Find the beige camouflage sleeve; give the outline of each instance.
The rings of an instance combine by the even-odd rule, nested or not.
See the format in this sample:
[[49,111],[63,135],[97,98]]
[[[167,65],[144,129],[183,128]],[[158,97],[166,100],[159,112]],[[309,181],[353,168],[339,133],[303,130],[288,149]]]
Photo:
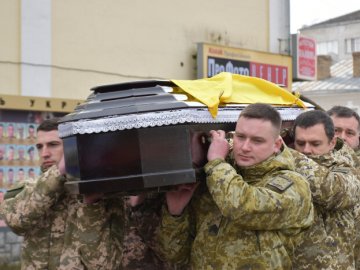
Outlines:
[[163,206],[162,213],[162,218],[161,223],[157,230],[156,234],[157,244],[155,250],[162,260],[177,264],[178,265],[187,265],[190,259],[190,254],[192,239],[191,234],[190,219],[189,208],[185,208],[184,212],[181,216],[175,217],[170,215],[168,211],[166,206]]
[[357,178],[357,175],[352,168],[344,166],[336,166],[328,168],[320,165],[313,160],[298,152],[293,150],[292,153],[295,159],[296,166],[296,170],[304,176],[309,183],[314,203],[315,203],[329,210],[334,210],[345,209],[353,207],[359,203],[360,195],[360,182]]
[[105,270],[120,269],[122,254],[124,219],[123,199],[120,197],[118,198],[112,198],[104,199],[92,204],[86,204],[78,201],[76,205],[72,205],[69,209],[69,216],[67,222],[67,226],[64,239],[64,247],[61,255],[59,270],[76,269],[98,269]]
[[17,234],[21,235],[34,228],[44,214],[57,200],[64,190],[65,178],[61,177],[59,172],[55,165],[40,176],[34,185],[28,184],[14,197],[6,198],[1,204],[1,212],[4,219],[8,226]]
[[[240,226],[253,230],[269,230],[291,228],[297,228],[310,225],[313,219],[312,212],[313,211],[309,187],[305,180],[298,174],[291,171],[287,171],[286,178],[293,182],[287,189],[281,192],[277,192],[270,188],[253,186],[245,182],[232,166],[221,159],[216,159],[210,162],[204,167],[207,174],[207,182],[208,188],[215,202],[224,216],[230,218]],[[284,175],[279,174],[271,176],[272,181],[282,178]]]

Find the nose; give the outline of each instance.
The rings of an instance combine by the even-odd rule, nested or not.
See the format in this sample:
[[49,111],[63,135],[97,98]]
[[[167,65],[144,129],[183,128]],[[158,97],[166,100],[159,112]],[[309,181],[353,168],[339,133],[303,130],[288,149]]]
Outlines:
[[310,154],[312,154],[312,150],[310,145],[309,145],[307,142],[303,148],[303,153],[307,155]]
[[43,146],[43,147],[40,152],[40,156],[43,158],[48,157],[50,156],[50,152],[47,146]]
[[341,131],[343,132],[339,133],[339,135],[338,135],[341,139],[346,140],[347,136],[346,138],[346,134],[345,131]]
[[247,139],[243,141],[241,145],[241,149],[244,151],[251,151],[251,147],[249,139]]

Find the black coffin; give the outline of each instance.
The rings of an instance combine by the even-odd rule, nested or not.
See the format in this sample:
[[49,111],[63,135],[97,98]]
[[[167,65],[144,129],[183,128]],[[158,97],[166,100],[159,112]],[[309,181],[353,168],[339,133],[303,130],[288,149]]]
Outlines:
[[[209,143],[207,137],[210,130],[217,130],[234,131],[239,112],[247,105],[233,104],[220,106],[216,119],[212,118],[206,106],[198,102],[194,102],[191,96],[184,94],[171,81],[145,81],[138,82],[110,85],[93,88],[93,92],[84,103],[76,107],[75,111],[62,118],[59,127],[59,132],[64,142],[65,161],[67,173],[77,180],[66,182],[67,189],[72,193],[117,192],[136,192],[148,189],[165,190],[174,185],[184,183],[193,183],[200,179],[204,176],[202,168],[206,163],[206,156]],[[300,108],[278,108],[284,120],[293,119],[304,110]]]
[[235,124],[223,124],[221,125],[182,125],[135,129],[103,133],[72,136],[63,139],[66,159],[67,173],[81,180],[67,183],[67,188],[73,193],[111,192],[118,191],[139,191],[145,189],[154,189],[161,190],[173,185],[184,183],[192,183],[203,176],[201,169],[206,162],[206,154],[208,146],[206,135],[211,128],[233,130]]

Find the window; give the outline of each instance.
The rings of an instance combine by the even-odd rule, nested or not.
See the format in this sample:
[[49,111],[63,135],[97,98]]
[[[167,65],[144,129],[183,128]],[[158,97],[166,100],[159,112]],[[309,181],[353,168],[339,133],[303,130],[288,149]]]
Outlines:
[[331,53],[338,54],[338,42],[336,41],[329,41],[327,42],[321,42],[317,43],[317,55],[327,55]]
[[350,53],[360,51],[360,37],[356,37],[358,38],[353,38],[345,39],[345,53]]

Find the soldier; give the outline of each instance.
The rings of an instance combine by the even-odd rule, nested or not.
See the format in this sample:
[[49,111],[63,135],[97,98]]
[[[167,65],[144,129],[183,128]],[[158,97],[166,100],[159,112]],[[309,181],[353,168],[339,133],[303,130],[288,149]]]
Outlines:
[[28,133],[27,140],[34,141],[36,140],[35,127],[33,124],[30,124],[28,127]]
[[40,177],[34,181],[26,181],[20,185],[8,190],[1,205],[1,214],[8,225],[15,233],[24,237],[21,253],[21,269],[31,270],[36,269],[115,269],[120,266],[121,256],[121,227],[118,223],[123,219],[123,206],[120,198],[108,201],[102,200],[92,204],[79,201],[78,197],[65,192],[64,184],[66,180],[65,175],[65,168],[63,152],[63,143],[58,134],[57,125],[57,119],[51,119],[43,122],[38,128],[38,134],[36,146],[40,155],[42,173]]
[[352,169],[353,163],[349,147],[341,141],[337,141],[334,135],[334,126],[332,120],[324,111],[308,111],[298,116],[294,123],[293,129],[295,138],[294,145],[299,154],[294,153],[298,170],[307,178],[311,189],[315,211],[314,224],[304,232],[303,240],[296,249],[294,263],[294,269],[354,269],[354,242],[355,234],[354,223],[355,217],[354,208],[359,201],[360,195],[360,183],[357,178],[357,173]]
[[4,124],[2,123],[0,123],[0,143],[2,143],[4,139]]
[[[360,154],[359,144],[360,122],[360,118],[358,114],[353,110],[349,108],[342,106],[335,106],[327,112],[332,119],[335,127],[335,136],[340,138],[352,148],[355,152],[356,157],[353,157],[357,168],[360,169],[360,160],[359,162]],[[356,221],[356,235],[355,252],[355,259],[356,269],[360,269],[360,217],[358,217]]]
[[335,136],[340,138],[344,140],[355,152],[359,149],[360,122],[360,117],[356,112],[349,108],[342,106],[335,106],[327,112],[330,116],[334,124],[335,130]]
[[4,173],[4,169],[2,168],[0,168],[0,189],[1,189],[5,188]]
[[[294,171],[293,157],[283,144],[280,136],[281,120],[279,113],[269,105],[261,104],[250,104],[242,111],[238,120],[233,141],[233,153],[229,157],[229,146],[224,131],[210,131],[212,139],[207,155],[208,163],[204,166],[207,176],[206,183],[181,185],[177,190],[166,192],[167,207],[163,207],[163,215],[158,234],[159,241],[158,252],[165,259],[180,263],[186,263],[190,260],[192,269],[292,269],[292,254],[302,229],[310,226],[313,220],[313,211],[309,186],[302,176]],[[228,156],[230,162],[224,160]]]
[[175,267],[167,263],[160,260],[155,251],[156,238],[155,237],[155,231],[158,227],[160,223],[161,208],[164,202],[164,193],[149,192],[136,196],[129,196],[126,200],[125,212],[126,214],[126,222],[124,240],[124,248],[122,264],[122,269],[133,270],[137,269],[156,270],[175,269]]
[[7,127],[7,138],[8,142],[12,143],[15,139],[16,141],[15,129],[13,124],[11,123],[9,123]]

